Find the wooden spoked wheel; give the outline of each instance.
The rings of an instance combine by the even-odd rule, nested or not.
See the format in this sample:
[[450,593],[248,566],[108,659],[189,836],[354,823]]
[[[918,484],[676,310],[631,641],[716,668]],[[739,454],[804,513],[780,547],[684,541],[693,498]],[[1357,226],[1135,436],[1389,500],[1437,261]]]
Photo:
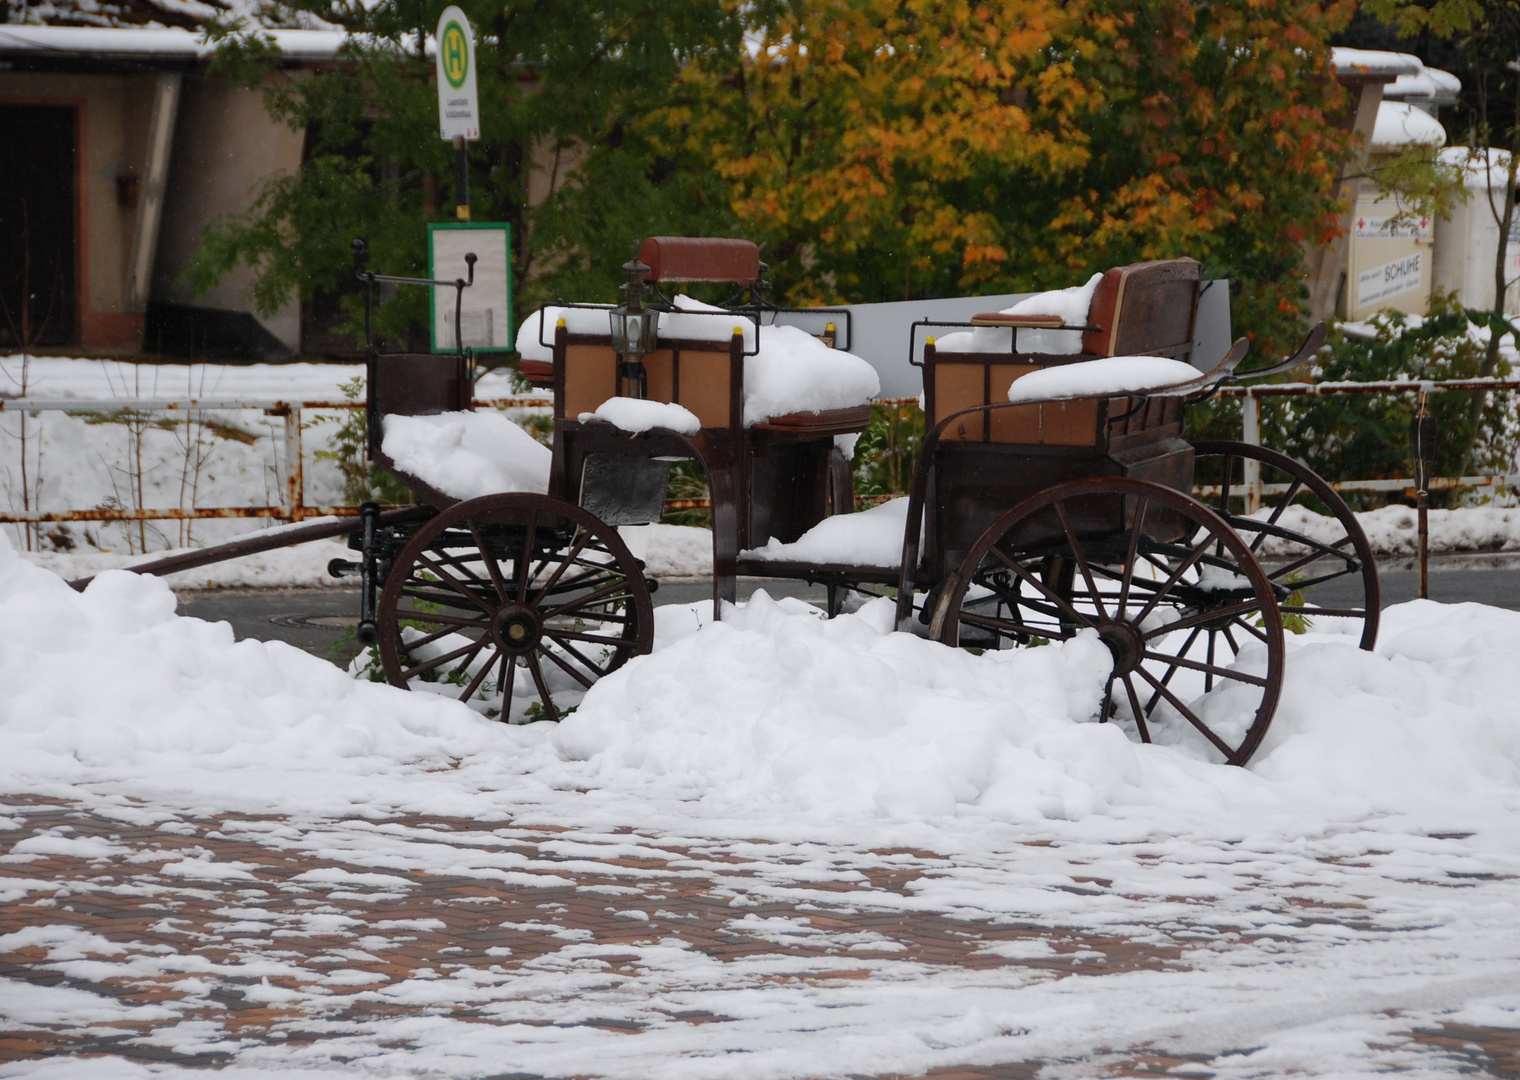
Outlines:
[[[1280,606],[1289,631],[1338,632],[1356,641],[1363,650],[1375,647],[1380,612],[1380,591],[1376,561],[1363,529],[1343,499],[1321,478],[1305,466],[1284,454],[1245,443],[1219,441],[1194,444],[1203,477],[1219,480],[1220,491],[1205,501],[1242,536],[1273,582],[1290,590]],[[1258,462],[1261,485],[1284,489],[1263,493],[1263,510],[1247,517],[1245,463]]]
[[614,529],[580,508],[543,495],[503,493],[456,504],[429,521],[400,552],[388,573],[378,609],[379,651],[386,678],[394,686],[453,696],[488,716],[516,722],[558,720],[575,707],[595,681],[653,646],[651,594],[639,564]]
[[1073,482],[1051,488],[1016,505],[985,530],[940,594],[931,627],[943,643],[987,650],[1039,645],[1094,632],[1114,658],[1096,714],[1099,720],[1121,724],[1143,743],[1188,744],[1204,755],[1239,766],[1248,760],[1266,732],[1278,700],[1284,666],[1284,637],[1276,589],[1247,546],[1218,515],[1186,494],[1148,482],[1117,478]]

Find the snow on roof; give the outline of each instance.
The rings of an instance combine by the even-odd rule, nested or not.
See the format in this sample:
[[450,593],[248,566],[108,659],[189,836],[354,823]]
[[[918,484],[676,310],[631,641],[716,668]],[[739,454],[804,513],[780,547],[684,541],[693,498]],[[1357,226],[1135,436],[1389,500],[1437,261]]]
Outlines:
[[1479,190],[1498,188],[1503,190],[1508,180],[1509,152],[1500,148],[1490,148],[1458,146],[1444,149],[1437,156],[1441,164],[1460,171],[1468,188]]
[[1404,102],[1385,101],[1380,104],[1370,145],[1375,149],[1395,149],[1416,145],[1444,146],[1447,134],[1439,121],[1416,105]]
[[1383,89],[1384,99],[1424,101],[1439,105],[1449,105],[1457,103],[1462,84],[1458,77],[1444,70],[1422,66],[1422,70],[1417,73],[1401,74]]
[[[163,59],[207,61],[216,51],[217,43],[207,40],[200,33],[178,28],[99,27],[73,27],[0,25],[0,54],[44,55],[90,57],[155,57]],[[273,29],[259,32],[272,40],[286,59],[316,61],[332,59],[349,36],[346,32],[327,30]]]
[[1416,75],[1425,69],[1422,61],[1412,54],[1339,47],[1332,48],[1332,68],[1338,77],[1373,76],[1386,76],[1395,78],[1401,75]]

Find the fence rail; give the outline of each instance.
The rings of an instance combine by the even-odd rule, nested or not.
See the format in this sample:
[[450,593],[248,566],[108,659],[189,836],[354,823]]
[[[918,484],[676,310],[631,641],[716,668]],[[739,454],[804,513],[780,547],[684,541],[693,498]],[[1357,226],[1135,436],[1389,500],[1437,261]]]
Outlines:
[[[1242,398],[1243,442],[1261,446],[1261,402],[1267,397],[1322,397],[1486,391],[1507,391],[1520,389],[1520,380],[1485,378],[1441,381],[1397,380],[1358,382],[1287,383],[1224,387],[1219,392],[1220,396]],[[1520,487],[1520,474],[1503,474],[1452,478],[1431,477],[1426,490],[1445,490],[1470,487]],[[1285,493],[1287,484],[1262,484],[1259,462],[1245,461],[1244,468],[1246,511],[1251,514],[1261,509],[1265,495]],[[1330,486],[1338,492],[1411,492],[1415,486],[1414,478],[1334,481]],[[1219,486],[1205,486],[1197,489],[1200,495],[1218,495]]]
[[[0,413],[149,414],[189,415],[209,411],[259,411],[283,420],[281,442],[286,468],[283,503],[260,506],[120,509],[102,507],[56,511],[0,512],[0,524],[36,524],[87,521],[119,522],[230,519],[270,519],[297,522],[311,516],[355,516],[357,507],[306,505],[302,439],[303,415],[317,410],[346,410],[366,407],[364,400],[298,400],[219,398],[109,399],[0,398]],[[1218,396],[1242,398],[1243,442],[1260,446],[1262,400],[1271,397],[1314,397],[1520,390],[1520,380],[1470,379],[1433,382],[1410,380],[1269,384],[1221,388]],[[1430,479],[1429,490],[1481,487],[1520,487],[1520,473]],[[1249,513],[1261,508],[1265,496],[1286,492],[1288,484],[1262,484],[1258,462],[1245,462],[1244,492]],[[1413,478],[1333,481],[1330,486],[1340,492],[1400,492],[1414,489]],[[477,405],[500,408],[539,409],[553,406],[551,398],[510,398],[479,399]],[[711,509],[709,499],[682,499],[666,503],[671,510]],[[1219,485],[1199,485],[1194,491],[1201,496],[1218,495]],[[918,402],[918,398],[882,399],[878,404],[897,406]]]
[[[286,470],[284,485],[285,500],[282,504],[229,507],[112,508],[104,507],[50,511],[0,512],[0,524],[43,524],[92,521],[131,522],[236,519],[269,519],[297,522],[313,516],[357,516],[357,507],[308,505],[305,501],[304,451],[302,437],[303,417],[308,411],[364,409],[366,401],[349,399],[288,402],[282,399],[220,398],[131,398],[83,399],[71,398],[0,398],[0,414],[55,412],[83,415],[139,416],[158,413],[188,417],[197,412],[255,411],[283,419],[281,441]],[[478,405],[501,408],[541,408],[553,406],[548,398],[497,398],[477,400]]]

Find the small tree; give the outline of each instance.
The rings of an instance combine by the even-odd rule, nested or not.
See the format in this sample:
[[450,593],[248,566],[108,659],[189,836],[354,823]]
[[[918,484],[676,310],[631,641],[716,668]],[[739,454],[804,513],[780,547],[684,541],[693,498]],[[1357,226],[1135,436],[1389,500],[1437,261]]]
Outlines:
[[[1520,1],[1505,0],[1367,0],[1367,12],[1391,25],[1403,38],[1423,53],[1431,42],[1453,46],[1452,59],[1459,62],[1463,83],[1460,114],[1447,122],[1448,129],[1472,148],[1468,166],[1482,178],[1483,201],[1493,215],[1500,235],[1493,271],[1493,298],[1484,321],[1491,328],[1477,374],[1486,377],[1500,372],[1500,340],[1506,329],[1504,302],[1508,284],[1506,265],[1508,242],[1515,225],[1516,185],[1520,175],[1520,43]],[[1470,435],[1459,461],[1460,475],[1469,474],[1482,450],[1476,439],[1487,394],[1477,390],[1468,399],[1464,428]],[[1495,188],[1501,189],[1497,200],[1491,196]]]
[[[630,0],[611,7],[582,1],[474,0],[465,4],[476,31],[482,139],[469,147],[473,218],[514,224],[514,272],[526,305],[567,290],[578,297],[609,294],[632,241],[662,218],[674,229],[702,229],[704,213],[727,219],[726,208],[664,160],[641,126],[651,109],[666,103],[679,71],[696,57],[732,51],[741,37],[719,0]],[[278,53],[269,37],[241,25],[216,26],[221,69],[264,89],[270,114],[308,137],[301,170],[268,183],[248,212],[223,219],[208,230],[190,273],[192,285],[206,290],[241,263],[257,270],[251,297],[264,312],[351,281],[350,240],[366,238],[374,264],[389,273],[420,274],[426,270],[426,222],[454,218],[452,147],[438,137],[434,69],[424,47],[445,0],[388,0],[373,6],[313,0],[286,0],[279,12],[291,22],[312,15],[351,31],[333,69],[292,80],[278,74]],[[380,332],[398,338],[423,320],[426,294],[412,289],[384,307]],[[529,187],[551,191],[541,204],[530,206]]]

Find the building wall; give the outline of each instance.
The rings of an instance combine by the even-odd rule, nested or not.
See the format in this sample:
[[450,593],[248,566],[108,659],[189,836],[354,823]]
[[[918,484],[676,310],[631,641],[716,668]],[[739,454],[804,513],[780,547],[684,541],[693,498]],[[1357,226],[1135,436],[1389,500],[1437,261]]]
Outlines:
[[[78,344],[86,349],[129,350],[138,347],[144,315],[128,309],[129,258],[138,215],[155,80],[153,75],[106,75],[0,71],[0,103],[71,105],[78,109],[76,248],[77,252],[76,295],[79,300]],[[138,177],[137,198],[124,203],[118,197],[118,177]]]
[[160,236],[154,283],[155,299],[230,311],[249,312],[279,341],[292,350],[300,349],[300,306],[294,299],[268,318],[258,314],[244,294],[255,278],[249,267],[239,267],[208,292],[196,298],[179,280],[199,245],[203,229],[221,216],[247,211],[268,180],[299,170],[305,135],[273,120],[264,109],[262,93],[215,80],[187,77],[183,85],[166,198],[166,214]]

